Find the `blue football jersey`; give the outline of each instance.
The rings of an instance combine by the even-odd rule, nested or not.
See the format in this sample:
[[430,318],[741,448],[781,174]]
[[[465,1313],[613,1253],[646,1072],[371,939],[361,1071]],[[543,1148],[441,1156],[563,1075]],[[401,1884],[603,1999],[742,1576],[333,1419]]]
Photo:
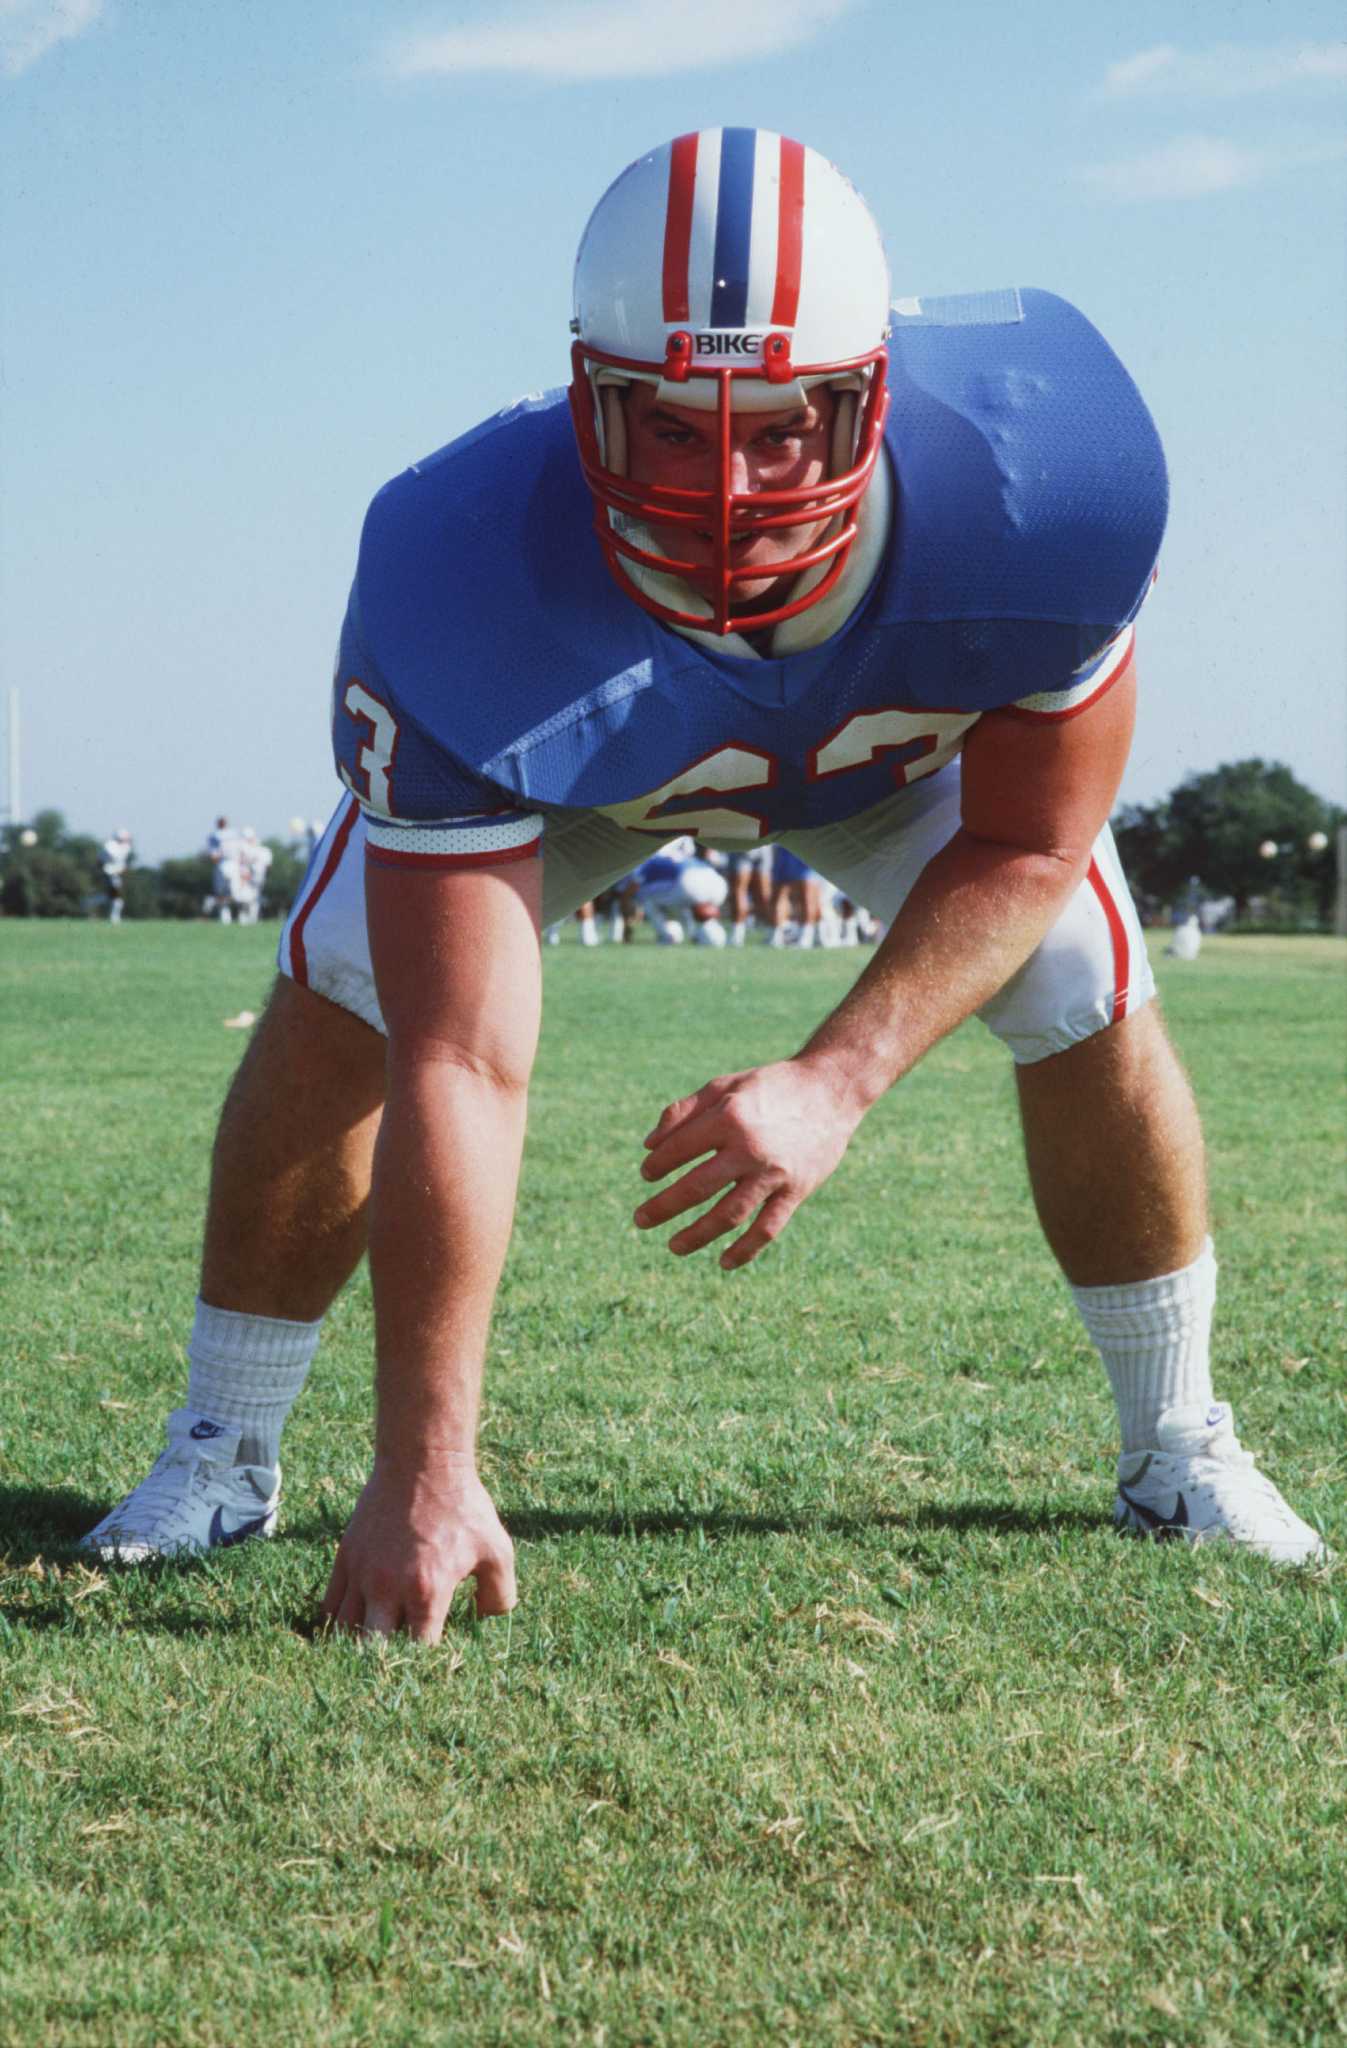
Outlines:
[[896,490],[891,537],[865,596],[831,639],[795,654],[754,658],[667,629],[622,592],[602,559],[562,392],[522,401],[396,478],[376,497],[367,517],[334,680],[333,731],[338,770],[372,815],[371,846],[388,858],[456,862],[532,851],[549,810],[589,808],[659,842],[682,830],[730,847],[851,817],[951,758],[983,711],[1018,706],[1026,716],[1068,717],[1116,678],[1130,658],[1130,624],[1148,591],[1165,522],[1168,486],[1157,432],[1131,379],[1091,323],[1059,297],[1028,289],[899,305],[889,345],[892,404],[886,439]]

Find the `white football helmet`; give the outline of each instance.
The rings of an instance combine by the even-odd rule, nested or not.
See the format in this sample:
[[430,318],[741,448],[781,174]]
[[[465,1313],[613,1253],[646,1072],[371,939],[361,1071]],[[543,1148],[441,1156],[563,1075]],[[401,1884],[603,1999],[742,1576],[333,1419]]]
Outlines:
[[[878,460],[888,402],[885,380],[890,281],[879,231],[859,194],[834,166],[808,147],[766,130],[728,128],[683,135],[631,164],[601,198],[582,236],[575,269],[571,403],[582,468],[596,502],[596,531],[610,566],[626,593],[665,622],[724,634],[775,625],[827,597],[841,574],[857,530],[855,514]],[[838,390],[830,477],[811,487],[737,493],[731,489],[731,412],[795,408],[820,381]],[[699,491],[631,481],[627,476],[622,389],[637,377],[655,385],[662,404],[716,411],[719,458],[717,487]],[[775,574],[799,578],[775,611],[735,615],[735,584],[763,572],[731,565],[731,542],[758,529],[831,521],[809,550],[779,564]],[[714,561],[709,569],[659,550],[650,525],[711,533]]]

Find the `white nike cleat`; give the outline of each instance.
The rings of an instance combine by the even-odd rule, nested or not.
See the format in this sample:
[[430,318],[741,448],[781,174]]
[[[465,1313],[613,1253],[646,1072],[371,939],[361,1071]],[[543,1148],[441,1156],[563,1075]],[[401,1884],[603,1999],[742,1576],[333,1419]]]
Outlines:
[[183,1407],[168,1416],[168,1445],[146,1478],[82,1539],[79,1546],[111,1562],[140,1563],[156,1557],[198,1553],[273,1533],[280,1494],[280,1468],[234,1464],[240,1434]]
[[1156,1448],[1124,1454],[1119,1460],[1115,1522],[1120,1530],[1158,1540],[1182,1540],[1195,1546],[1222,1541],[1237,1543],[1282,1565],[1327,1560],[1331,1555],[1321,1537],[1292,1511],[1272,1482],[1258,1470],[1254,1454],[1242,1449],[1234,1433],[1232,1412],[1226,1403],[1206,1407],[1174,1407],[1163,1411],[1156,1426]]

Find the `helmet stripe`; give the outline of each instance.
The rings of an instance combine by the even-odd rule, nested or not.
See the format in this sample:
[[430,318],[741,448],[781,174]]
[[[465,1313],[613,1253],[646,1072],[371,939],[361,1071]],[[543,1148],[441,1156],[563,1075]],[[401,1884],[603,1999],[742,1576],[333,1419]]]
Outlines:
[[800,287],[804,202],[804,147],[799,142],[781,138],[777,272],[771,319],[773,327],[792,327],[797,317]]
[[711,327],[739,328],[746,323],[749,276],[756,134],[753,129],[727,128],[722,131],[720,176],[716,223],[710,322]]
[[670,148],[669,183],[663,256],[663,316],[666,321],[687,321],[689,317],[689,259],[699,135],[693,132],[677,138]]

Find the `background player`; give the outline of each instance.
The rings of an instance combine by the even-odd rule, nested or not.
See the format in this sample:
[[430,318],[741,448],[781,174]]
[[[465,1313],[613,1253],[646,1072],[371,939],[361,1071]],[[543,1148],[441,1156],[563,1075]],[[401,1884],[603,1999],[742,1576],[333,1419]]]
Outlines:
[[259,839],[254,826],[245,825],[240,833],[232,892],[232,900],[241,924],[254,924],[259,921],[266,882],[274,857],[272,849]]
[[784,946],[790,937],[801,948],[810,948],[831,942],[824,925],[825,879],[796,854],[783,847],[778,850],[772,876],[772,918],[770,942],[774,947]]
[[750,925],[755,918],[762,928],[764,937],[769,936],[772,920],[772,875],[775,850],[770,844],[732,853],[728,856],[728,874],[731,897],[730,945],[740,947],[745,943]]
[[719,914],[729,892],[725,875],[700,853],[695,840],[682,834],[640,865],[623,889],[624,903],[642,909],[655,927],[660,944],[677,944],[688,938],[703,946],[724,947],[728,939]]
[[1165,480],[1156,434],[1130,380],[1087,320],[1050,294],[1011,292],[893,309],[878,233],[857,194],[825,160],[777,135],[735,128],[682,137],[629,167],[595,209],[578,256],[570,423],[556,398],[525,401],[387,486],[367,519],[334,690],[334,747],[347,788],[281,941],[282,981],[227,1101],[217,1141],[188,1395],[155,1471],[88,1539],[126,1558],[263,1533],[275,1517],[280,1426],[304,1379],[325,1309],[369,1243],[378,1350],[375,1464],[341,1544],[323,1608],[341,1627],[438,1637],[456,1583],[472,1574],[483,1613],[514,1601],[513,1549],[475,1470],[475,1431],[490,1312],[509,1237],[540,1003],[538,930],[632,868],[634,847],[682,828],[726,847],[777,837],[888,925],[853,990],[792,1057],[717,1078],[667,1106],[645,1141],[643,1229],[672,1223],[679,1256],[727,1238],[722,1267],[749,1264],[836,1166],[866,1109],[959,1022],[977,1013],[1014,1056],[1030,1177],[1041,1222],[1108,1372],[1123,1432],[1115,1515],[1141,1532],[1235,1541],[1288,1562],[1322,1548],[1236,1442],[1229,1409],[1212,1397],[1208,1345],[1215,1284],[1197,1115],[1156,1013],[1144,947],[1106,827],[1132,732],[1133,620],[1149,586],[1164,520]]
[[133,839],[128,828],[123,827],[118,829],[103,842],[100,866],[105,882],[105,898],[109,923],[116,924],[122,921],[125,904],[125,873],[134,857]]
[[203,914],[225,925],[233,922],[235,892],[240,878],[240,842],[238,833],[230,825],[227,816],[219,815],[207,836],[205,849],[212,866],[211,892],[203,904]]

